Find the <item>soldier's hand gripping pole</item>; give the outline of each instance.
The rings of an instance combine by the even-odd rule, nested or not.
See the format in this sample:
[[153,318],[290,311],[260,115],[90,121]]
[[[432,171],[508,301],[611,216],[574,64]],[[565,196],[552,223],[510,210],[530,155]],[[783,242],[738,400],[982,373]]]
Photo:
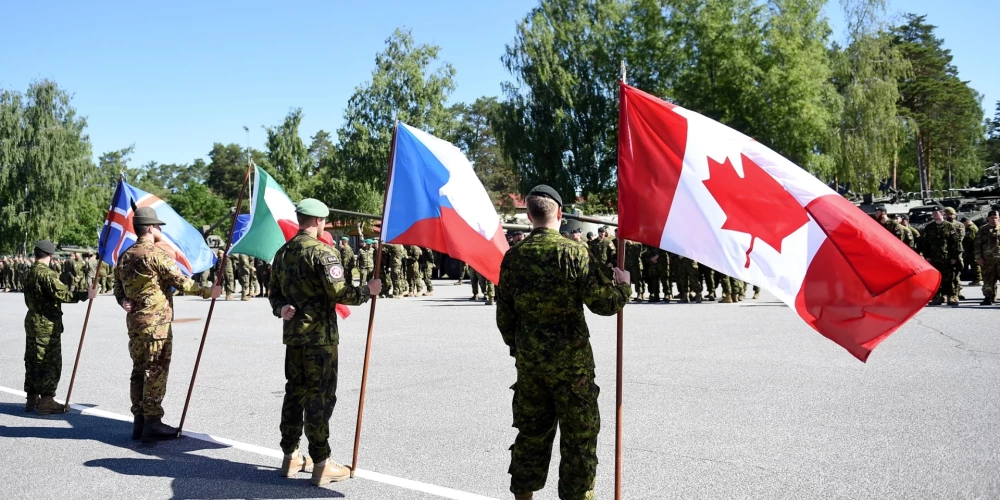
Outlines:
[[[177,430],[178,437],[181,436],[198,371],[217,298],[213,293],[197,355],[182,414]],[[246,190],[254,164],[252,160],[249,160],[235,209],[232,215],[231,227],[227,238],[226,249],[219,263],[219,272],[217,272],[213,288],[219,286],[232,243],[237,218],[240,213]]]

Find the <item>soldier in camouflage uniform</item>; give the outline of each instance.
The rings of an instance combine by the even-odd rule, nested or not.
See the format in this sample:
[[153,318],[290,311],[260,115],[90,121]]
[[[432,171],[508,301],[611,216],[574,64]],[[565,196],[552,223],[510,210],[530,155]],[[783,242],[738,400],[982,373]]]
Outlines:
[[375,253],[373,245],[373,240],[369,239],[365,239],[359,251],[358,259],[359,279],[359,283],[363,284],[374,279]]
[[112,290],[112,275],[113,275],[111,267],[107,262],[100,261],[99,265],[100,273],[100,277],[99,281],[101,286],[101,293],[110,293]]
[[963,239],[963,251],[964,263],[970,275],[970,286],[977,286],[981,284],[983,278],[981,268],[975,255],[975,242],[979,228],[973,222],[967,218],[963,218],[962,223],[965,229],[965,235]]
[[392,277],[393,285],[393,294],[396,296],[406,296],[408,290],[407,282],[404,270],[404,260],[407,254],[406,248],[400,244],[387,245],[392,248],[390,264],[391,268],[390,273]]
[[553,441],[558,427],[561,441],[558,491],[560,499],[593,499],[597,464],[596,447],[600,421],[594,359],[583,309],[585,304],[593,313],[607,316],[615,314],[625,306],[631,294],[628,271],[613,269],[617,285],[603,275],[603,263],[594,260],[591,252],[581,244],[558,235],[561,201],[557,193],[547,186],[537,186],[526,197],[529,219],[535,228],[523,242],[511,248],[504,256],[501,268],[497,315],[497,325],[515,363],[518,378],[513,386],[513,426],[519,430],[511,450],[510,489],[517,500],[528,500],[546,484]]
[[357,266],[354,252],[349,242],[349,238],[345,236],[341,238],[340,247],[341,261],[344,266],[348,283],[353,285],[353,281],[354,271]]
[[91,254],[86,254],[85,257],[83,271],[83,280],[84,288],[90,288],[95,283],[94,279],[97,273],[98,267],[98,263],[95,257]]
[[677,255],[675,260],[677,264],[676,266],[671,266],[677,281],[678,291],[680,295],[680,303],[691,303],[692,293],[694,302],[698,303],[702,303],[701,290],[701,279],[697,262],[685,257]]
[[913,250],[916,251],[919,249],[919,239],[921,235],[919,231],[915,228],[909,225],[909,217],[905,215],[901,217],[900,224],[910,233],[908,237],[904,239],[904,242],[908,243]]
[[[346,272],[333,248],[316,239],[329,213],[327,206],[315,199],[304,199],[297,206],[299,232],[279,249],[274,257],[269,291],[269,301],[274,315],[283,319],[283,343],[286,347],[285,366],[286,383],[280,423],[281,447],[285,455],[281,470],[282,476],[291,477],[308,468],[313,459],[312,483],[317,486],[349,478],[350,470],[330,460],[329,423],[336,401],[339,336],[335,308],[336,304],[361,305],[380,290],[380,280],[356,287],[346,281]],[[308,441],[311,460],[303,457],[298,450],[303,430]]]
[[468,267],[470,283],[472,287],[473,295],[470,299],[471,301],[479,300],[479,291],[482,290],[484,300],[486,301],[486,305],[494,305],[495,295],[495,288],[493,283],[480,273],[470,266]]
[[248,301],[250,297],[250,277],[248,269],[248,256],[241,254],[231,254],[229,258],[233,261],[235,276],[239,283],[241,288],[241,301]]
[[177,438],[177,430],[161,422],[164,413],[162,404],[165,394],[172,350],[173,289],[189,294],[200,294],[204,297],[218,297],[222,288],[206,288],[183,275],[174,260],[163,250],[154,245],[161,237],[160,226],[164,223],[158,219],[153,208],[141,207],[134,211],[133,222],[137,241],[121,255],[115,268],[116,281],[114,288],[115,298],[126,312],[126,323],[129,340],[128,345],[133,365],[130,381],[130,395],[134,420],[132,438],[148,442]]
[[[945,219],[946,223],[951,224],[959,234],[960,242],[965,239],[966,228],[962,223],[957,220],[956,209],[947,206],[944,210]],[[952,277],[955,291],[958,298],[964,300],[965,298],[961,293],[962,288],[961,277],[961,272],[964,267],[963,257],[962,252],[965,248],[960,244],[959,249],[958,268]]]
[[699,264],[699,276],[698,280],[700,285],[703,280],[705,286],[704,291],[707,292],[705,299],[710,301],[714,301],[717,299],[716,294],[716,290],[717,286],[716,281],[716,272],[711,268],[704,264]]
[[405,275],[409,292],[403,295],[415,297],[423,295],[423,279],[420,268],[420,262],[423,252],[420,246],[413,245],[408,245],[406,248],[407,258],[405,270]]
[[631,275],[637,278],[633,284],[635,289],[636,296],[633,300],[640,302],[642,301],[646,292],[646,286],[643,280],[638,278],[642,277],[643,268],[642,266],[644,245],[634,241],[625,241],[625,268]]
[[663,292],[663,300],[669,303],[670,299],[670,293],[669,289],[665,289],[661,290],[661,284],[665,281],[669,285],[667,278],[669,274],[670,260],[666,252],[658,248],[647,245],[643,245],[642,264],[646,286],[650,295],[649,302],[661,302],[661,292]]
[[908,231],[897,221],[888,217],[886,207],[883,205],[878,205],[875,209],[875,220],[884,228],[896,237],[902,241],[906,241]]
[[992,305],[996,300],[996,283],[1000,278],[1000,225],[1000,214],[995,210],[991,210],[987,216],[987,223],[978,230],[975,242],[974,255],[976,262],[980,265],[983,278],[982,289],[984,298],[980,305]]
[[921,238],[921,249],[925,259],[935,267],[942,275],[942,279],[938,292],[932,301],[930,305],[939,305],[946,301],[949,305],[957,307],[959,303],[958,292],[955,288],[955,275],[960,270],[961,262],[961,245],[962,235],[955,226],[945,220],[941,210],[935,209],[932,214],[934,219],[932,223],[927,225]]
[[34,252],[35,260],[24,279],[24,298],[28,311],[24,320],[26,338],[24,391],[28,394],[25,411],[33,411],[37,408],[39,414],[63,413],[64,407],[53,400],[60,378],[62,365],[61,348],[61,335],[63,331],[61,304],[78,302],[88,298],[96,298],[96,290],[85,292],[72,292],[60,281],[57,273],[49,268],[49,260],[56,248],[51,242],[44,240],[36,242]]
[[236,282],[235,273],[236,268],[233,256],[229,256],[225,259],[223,259],[223,251],[220,249],[217,254],[219,263],[225,260],[224,267],[222,271],[222,285],[225,291],[225,300],[231,300],[232,296],[235,291]]
[[255,261],[256,271],[256,275],[258,283],[258,288],[260,295],[266,297],[268,296],[268,292],[270,276],[270,264],[262,259],[256,258]]
[[423,283],[426,290],[425,295],[429,296],[433,296],[433,286],[432,281],[433,269],[435,266],[435,255],[432,249],[424,247],[422,250],[422,255],[420,259],[420,271],[423,278]]

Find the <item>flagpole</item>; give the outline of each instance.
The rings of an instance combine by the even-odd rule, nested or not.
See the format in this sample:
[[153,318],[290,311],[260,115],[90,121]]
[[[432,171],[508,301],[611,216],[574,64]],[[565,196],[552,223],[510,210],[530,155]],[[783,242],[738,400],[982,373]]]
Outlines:
[[[197,355],[182,414],[177,431],[177,437],[181,436],[201,360],[208,332],[217,298],[213,293]],[[254,164],[252,158],[248,158],[248,164],[237,202],[236,208],[233,213],[230,230],[228,236],[225,251],[222,258],[219,262],[219,269],[213,287],[219,286],[232,243],[232,239],[247,187]]]
[[[616,393],[615,446],[615,489],[614,500],[622,500],[622,483],[623,411],[623,329],[624,306],[617,314],[617,339],[616,362]],[[624,269],[624,251],[623,236],[618,236],[617,241],[617,268]],[[622,82],[626,82],[626,67],[624,59],[621,63]]]
[[[92,310],[94,299],[90,297],[84,320],[80,339],[75,359],[70,382],[67,392],[64,408],[64,412],[70,411],[70,399],[74,385],[83,345],[88,326],[89,320]],[[104,255],[100,253],[100,246],[107,236],[112,224],[106,223],[98,242],[98,263],[96,272],[92,283],[91,288],[96,288],[98,280],[100,276]],[[123,179],[123,173],[120,172],[119,181],[105,220],[108,221],[113,210]]]
[[[357,417],[352,462],[349,475],[353,478],[357,469],[360,440],[369,366],[373,334],[373,326],[376,308],[377,296],[372,294],[367,333],[367,337]],[[398,132],[398,120],[396,120],[392,137],[388,169],[380,227],[380,240],[376,255],[374,274],[374,279],[380,279],[381,263],[385,232],[385,217],[386,207],[393,170],[396,147],[396,139]]]

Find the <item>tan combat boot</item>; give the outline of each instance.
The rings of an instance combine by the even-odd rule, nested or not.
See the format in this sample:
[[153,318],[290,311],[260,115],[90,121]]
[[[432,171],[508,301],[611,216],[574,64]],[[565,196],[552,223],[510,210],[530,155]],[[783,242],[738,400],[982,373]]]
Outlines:
[[479,298],[478,294],[474,294],[469,300],[471,301],[475,301],[479,300]]
[[721,304],[729,304],[734,302],[731,294],[723,294],[723,298],[718,302]]
[[760,297],[760,291],[758,290],[759,291],[755,291],[753,296],[751,297],[754,299],[759,299]]
[[244,291],[241,295],[241,301],[249,301],[249,295],[245,292]]
[[38,406],[39,402],[39,394],[28,394],[26,399],[25,412],[31,412],[36,410]]
[[322,486],[334,482],[344,481],[350,477],[350,469],[328,459],[313,465],[311,483],[315,486]]
[[225,300],[228,301],[232,299],[232,294],[228,292],[225,295]]
[[433,291],[429,291],[425,293],[425,296],[433,296],[434,294],[434,292]]
[[43,396],[38,404],[37,409],[39,415],[47,415],[60,413],[64,413],[65,409],[64,405],[57,403],[52,396]]
[[308,472],[312,471],[314,465],[311,458],[307,456],[303,456],[297,449],[293,454],[284,456],[280,472],[281,475],[286,478],[294,478],[300,472]]

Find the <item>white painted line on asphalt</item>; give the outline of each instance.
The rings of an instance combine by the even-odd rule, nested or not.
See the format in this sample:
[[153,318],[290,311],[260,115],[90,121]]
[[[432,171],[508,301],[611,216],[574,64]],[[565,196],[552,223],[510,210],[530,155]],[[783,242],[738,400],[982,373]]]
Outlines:
[[[497,500],[490,497],[393,476],[362,469],[358,469],[355,473],[355,477],[361,478],[402,488],[426,493],[455,500]],[[278,459],[283,458],[283,454],[280,450],[276,450],[212,435],[184,430],[184,436],[212,443],[219,444],[256,454]],[[127,422],[132,422],[133,418],[118,414],[82,405],[70,403],[71,409],[76,410],[85,415]],[[26,398],[26,392],[0,386],[0,392]],[[64,403],[63,399],[56,402]]]

